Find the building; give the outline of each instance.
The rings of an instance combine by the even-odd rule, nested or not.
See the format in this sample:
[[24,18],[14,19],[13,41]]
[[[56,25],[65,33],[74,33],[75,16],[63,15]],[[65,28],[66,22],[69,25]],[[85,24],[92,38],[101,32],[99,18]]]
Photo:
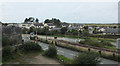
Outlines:
[[44,28],[44,27],[43,23],[35,23],[34,26],[36,28]]
[[49,31],[60,31],[62,29],[60,28],[53,28],[49,29]]
[[69,24],[67,23],[62,23],[62,25],[61,23],[62,27],[69,27]]
[[55,28],[56,26],[52,23],[45,23],[44,26],[48,26],[50,28]]
[[71,27],[76,27],[83,28],[85,26],[83,24],[75,23],[72,24],[68,26]]
[[103,33],[104,34],[112,34],[116,35],[120,33],[119,32],[118,33],[119,29],[116,29],[108,28],[104,30]]

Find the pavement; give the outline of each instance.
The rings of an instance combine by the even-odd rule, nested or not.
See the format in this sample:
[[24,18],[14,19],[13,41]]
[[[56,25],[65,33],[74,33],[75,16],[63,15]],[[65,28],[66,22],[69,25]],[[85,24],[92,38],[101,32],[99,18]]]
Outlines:
[[[69,58],[71,59],[75,58],[73,57],[80,53],[82,52],[78,52],[67,49],[55,46],[57,47],[58,55],[64,55],[64,56]],[[99,64],[118,64],[118,62],[111,60],[103,58],[99,58],[103,61]],[[48,49],[48,47],[49,45],[44,43],[38,42],[39,44],[43,49],[44,50]],[[29,36],[30,35],[22,35],[24,40],[26,41],[30,41]],[[50,38],[54,38],[52,37],[48,37],[48,39]],[[39,37],[41,37],[40,35]]]

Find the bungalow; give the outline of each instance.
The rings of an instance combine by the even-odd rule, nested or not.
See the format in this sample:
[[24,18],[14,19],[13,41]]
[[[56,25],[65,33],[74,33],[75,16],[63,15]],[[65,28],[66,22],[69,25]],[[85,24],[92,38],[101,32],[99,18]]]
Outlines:
[[44,27],[43,23],[36,23],[35,22],[34,27],[39,28],[44,28]]
[[119,34],[119,31],[120,29],[115,29],[110,28],[106,29],[104,32],[103,30],[103,34]]
[[49,29],[49,31],[60,31],[62,29],[60,28],[53,28]]
[[102,32],[106,30],[105,28],[100,28],[96,29],[100,32],[102,31]]
[[25,28],[29,29],[29,25],[27,24],[19,24],[18,26],[21,28]]
[[85,26],[82,24],[78,24],[80,23],[76,24],[78,23],[74,23],[69,26],[70,27],[76,27],[83,28]]
[[50,28],[55,28],[55,25],[52,23],[45,23],[44,26],[48,26]]
[[62,27],[68,27],[70,25],[67,23],[62,23],[62,25],[61,23]]

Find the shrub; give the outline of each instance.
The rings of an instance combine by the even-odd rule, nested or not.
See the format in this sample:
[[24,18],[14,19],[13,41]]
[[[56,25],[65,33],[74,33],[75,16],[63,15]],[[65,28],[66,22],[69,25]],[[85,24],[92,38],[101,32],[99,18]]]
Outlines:
[[19,46],[19,49],[23,51],[24,52],[37,51],[42,51],[42,50],[41,46],[37,43],[31,42],[25,42],[24,44]]
[[70,59],[66,57],[65,57],[62,55],[57,55],[57,60],[65,64],[71,64],[72,63],[72,59]]
[[3,62],[6,61],[10,60],[14,58],[12,50],[14,49],[11,47],[4,47],[2,50],[2,58]]
[[[31,41],[32,40],[35,40],[35,36],[33,37],[30,36]],[[38,40],[38,37],[37,38]]]
[[49,45],[48,49],[44,52],[44,55],[50,57],[56,57],[57,53],[57,50],[55,46],[53,45]]
[[100,42],[89,39],[85,39],[85,41],[80,41],[79,43],[92,46],[99,47],[104,48],[102,47],[108,46],[112,47],[113,45],[106,41],[103,41],[103,40]]
[[78,55],[74,57],[73,62],[73,64],[99,64],[100,63],[99,56],[98,54],[91,52],[87,53],[83,53]]

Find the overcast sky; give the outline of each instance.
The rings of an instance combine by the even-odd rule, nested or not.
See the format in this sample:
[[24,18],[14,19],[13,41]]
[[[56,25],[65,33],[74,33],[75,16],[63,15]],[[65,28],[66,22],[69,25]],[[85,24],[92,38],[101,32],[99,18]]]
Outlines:
[[[98,1],[90,0],[92,1],[88,0],[84,0],[85,1],[87,2],[83,2],[83,0],[80,1],[81,2],[76,2],[76,0],[73,1],[75,2],[71,2],[74,0],[70,0],[68,3],[68,0],[62,0],[61,2],[52,0],[51,2],[48,2],[48,0],[45,0],[47,2],[42,2],[43,0],[42,0],[39,2],[37,2],[37,0],[34,2],[32,2],[32,0],[29,1],[31,2],[25,2],[18,0],[21,2],[16,2],[13,0],[11,0],[15,2],[12,2],[7,1],[3,2],[3,0],[0,5],[0,21],[5,22],[16,22],[20,23],[23,22],[26,17],[32,17],[30,16],[37,18],[39,18],[40,22],[43,22],[45,19],[50,18],[50,19],[53,18],[58,18],[62,21],[72,23],[117,23],[118,21],[118,3],[117,1],[119,0],[96,0]],[[97,2],[100,1],[102,2]],[[65,1],[67,2],[64,2]]]

